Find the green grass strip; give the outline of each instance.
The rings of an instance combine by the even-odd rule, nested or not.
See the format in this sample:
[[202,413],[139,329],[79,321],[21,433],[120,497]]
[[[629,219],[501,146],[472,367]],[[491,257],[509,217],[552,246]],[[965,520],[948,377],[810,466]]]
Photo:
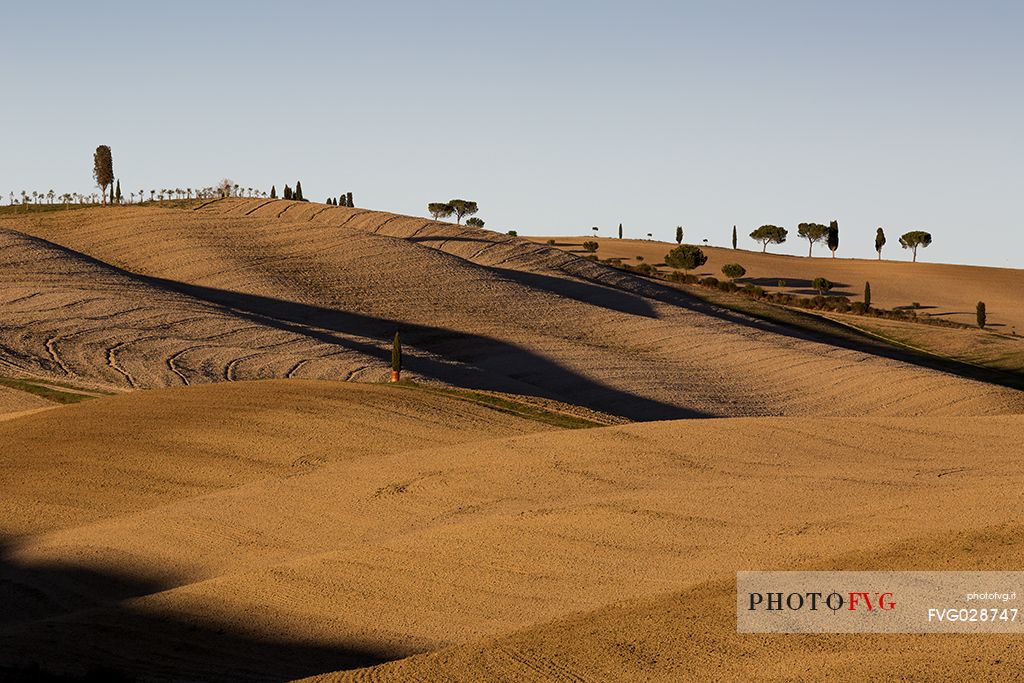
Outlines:
[[0,377],[0,386],[4,386],[29,393],[58,404],[72,404],[96,397],[90,395],[60,391],[47,386],[36,384],[28,380]]
[[494,410],[565,429],[582,429],[607,426],[600,423],[575,416],[547,410],[535,406],[488,394],[462,389],[441,387],[416,383],[410,380],[389,385],[404,388],[410,388],[453,397],[457,399],[475,403]]

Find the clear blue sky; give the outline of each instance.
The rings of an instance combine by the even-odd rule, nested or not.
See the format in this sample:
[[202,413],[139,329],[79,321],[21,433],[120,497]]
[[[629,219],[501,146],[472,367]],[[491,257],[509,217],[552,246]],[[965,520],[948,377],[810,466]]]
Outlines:
[[688,241],[725,244],[735,223],[743,236],[761,223],[783,224],[794,233],[781,251],[804,253],[794,229],[798,222],[840,220],[843,256],[871,257],[874,227],[886,227],[890,256],[904,259],[895,237],[909,228],[930,230],[936,239],[922,259],[1023,267],[1024,2],[757,2],[548,1],[488,2],[37,2],[5,5],[0,56],[6,70],[0,121],[5,136],[0,182],[4,204],[9,190],[91,191],[91,154],[97,144],[110,144],[123,189],[211,185],[224,176],[261,189],[301,179],[306,196],[316,200],[351,189],[359,206],[423,215],[426,202],[461,197],[477,200],[489,228],[537,234],[582,233],[597,224],[606,235],[621,221],[628,235],[671,239],[676,224],[684,224]]

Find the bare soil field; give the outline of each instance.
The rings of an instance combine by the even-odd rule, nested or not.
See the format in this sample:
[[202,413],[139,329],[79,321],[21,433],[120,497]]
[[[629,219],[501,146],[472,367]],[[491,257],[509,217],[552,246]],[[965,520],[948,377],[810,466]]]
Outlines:
[[[975,325],[975,308],[978,301],[986,301],[990,326],[999,332],[1024,334],[1024,270],[935,263],[928,263],[928,249],[920,249],[917,263],[910,263],[910,252],[900,248],[895,235],[891,235],[884,251],[885,260],[833,258],[823,244],[816,245],[814,258],[775,254],[746,249],[752,243],[746,235],[740,235],[740,250],[701,246],[708,258],[705,265],[693,271],[695,275],[722,278],[721,267],[727,263],[740,263],[748,273],[737,282],[757,284],[769,291],[782,291],[805,295],[815,295],[810,283],[817,277],[824,277],[836,284],[831,294],[847,295],[852,302],[862,300],[865,281],[871,281],[873,305],[883,308],[908,307],[915,302],[922,305],[918,312],[970,325]],[[597,254],[602,259],[619,258],[635,266],[639,255],[646,262],[664,268],[664,256],[677,244],[647,240],[577,237],[555,237],[558,246],[573,253],[584,254],[582,242],[592,239],[600,244]],[[534,242],[545,244],[549,237],[530,237]],[[796,239],[794,230],[788,241]]]
[[6,415],[23,411],[41,408],[50,407],[52,403],[29,393],[15,389],[9,388],[4,386],[0,386],[0,420]]
[[279,200],[224,199],[195,205],[194,210],[150,207],[81,210],[0,218],[0,303],[9,322],[0,332],[7,363],[20,371],[122,388],[144,388],[248,379],[293,377],[379,381],[388,376],[389,341],[396,330],[403,331],[409,377],[470,388],[509,392],[566,402],[636,420],[749,415],[956,415],[1024,412],[1020,394],[797,335],[786,328],[732,312],[663,286],[547,246],[483,230],[374,211]]
[[[1018,569],[1022,560],[1020,443],[1024,433],[1024,394],[863,342],[755,316],[530,240],[409,216],[291,201],[223,199],[174,208],[124,207],[0,216],[0,440],[0,655],[0,678],[21,666],[77,675],[97,666],[149,680],[578,680],[805,679],[826,670],[839,679],[999,677],[1024,665],[1017,642],[999,637],[751,636],[735,633],[735,571],[762,569]],[[927,299],[919,282],[897,270],[929,265],[847,262],[848,275],[816,271],[857,291],[870,278],[880,306],[907,294],[940,313],[975,295],[976,282],[949,299]],[[942,352],[1012,366],[1019,361],[1012,336],[977,352],[987,332],[954,329]],[[391,337],[401,330],[408,384],[388,385]],[[1019,272],[950,271],[1022,292]],[[1010,326],[1021,303],[985,295],[993,322]],[[650,248],[656,264],[671,245],[603,239],[601,250]],[[781,257],[738,252],[745,267],[774,273]],[[64,406],[16,387],[28,381],[82,402]],[[907,345],[933,342],[896,327]]]
[[[863,638],[740,637],[733,632],[730,580],[739,569],[859,567],[996,568],[1019,562],[1019,528],[1008,520],[1024,484],[1018,461],[1024,422],[1019,415],[972,418],[746,418],[678,421],[562,431],[427,392],[353,384],[276,381],[173,389],[105,398],[0,423],[4,443],[2,564],[8,609],[0,626],[0,662],[45,661],[52,669],[75,671],[99,664],[123,671],[190,679],[279,680],[402,660],[338,677],[408,680],[534,679],[538,680],[677,679],[709,671],[721,676],[788,676],[793,670],[774,663],[780,649],[806,667],[831,661],[851,672],[866,671],[853,657]],[[923,649],[934,672],[998,657],[1009,667],[1021,657],[994,640],[950,639]]]

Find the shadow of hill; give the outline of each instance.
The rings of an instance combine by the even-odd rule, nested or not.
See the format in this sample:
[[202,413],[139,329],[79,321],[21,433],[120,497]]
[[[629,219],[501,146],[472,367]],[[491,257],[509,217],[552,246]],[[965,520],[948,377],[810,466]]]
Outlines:
[[[426,377],[470,389],[523,393],[566,402],[640,421],[709,417],[706,413],[639,395],[601,383],[516,344],[478,334],[419,324],[258,295],[238,292],[134,273],[55,243],[25,235],[31,240],[129,280],[206,303],[249,321],[311,338],[323,343],[353,350],[379,360],[382,368],[390,367],[390,341],[397,329],[402,332],[404,345],[403,358],[405,368]],[[571,283],[564,287],[579,296],[588,291],[620,306],[653,312],[640,296],[597,283],[584,282],[577,287]],[[521,281],[528,286],[543,286],[552,291],[560,290],[551,277],[526,275]],[[490,268],[501,275],[508,272]]]
[[[403,350],[403,365],[409,371],[469,389],[522,393],[525,384],[533,395],[575,404],[639,421],[708,417],[704,413],[624,391],[593,380],[518,345],[485,336],[278,299],[167,280],[145,277],[147,283],[223,307],[248,320],[312,338],[321,342],[351,349],[380,360],[382,368],[390,365],[390,348],[340,335],[336,333],[386,341],[399,329],[409,350]],[[430,355],[457,362],[461,367],[439,361]]]
[[[780,282],[785,282],[784,288],[796,288],[811,289],[817,294],[817,290],[813,290],[813,281],[805,278],[775,277],[746,277],[736,279],[737,283],[748,284],[765,287],[777,287]],[[833,288],[842,289],[850,287],[847,283],[833,282]]]
[[0,681],[47,681],[80,680],[111,682],[122,680],[282,681],[330,671],[371,666],[400,656],[357,644],[298,642],[281,636],[248,631],[238,625],[221,623],[198,616],[144,611],[132,603],[131,599],[174,587],[152,577],[107,573],[68,564],[32,565],[11,558],[6,542],[0,539],[0,588],[5,615],[0,630]]
[[658,318],[657,314],[650,302],[640,295],[583,280],[556,277],[524,271],[488,267],[488,269],[508,279],[528,287],[552,293],[565,298],[631,315],[652,318]]

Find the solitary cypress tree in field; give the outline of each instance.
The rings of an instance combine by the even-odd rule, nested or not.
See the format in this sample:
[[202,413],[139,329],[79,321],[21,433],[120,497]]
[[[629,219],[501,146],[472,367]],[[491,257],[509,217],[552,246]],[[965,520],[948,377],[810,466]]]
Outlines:
[[864,301],[865,309],[870,308],[871,304],[871,291],[870,282],[866,282],[864,292]]
[[301,185],[301,181],[297,181],[294,193],[294,199],[298,201],[303,201],[303,197]]
[[402,367],[402,350],[400,337],[400,333],[396,331],[393,342],[392,355],[392,381],[395,382],[400,381],[400,375]]
[[109,146],[105,145],[101,145],[96,148],[94,155],[94,169],[93,173],[95,181],[101,189],[101,193],[103,197],[103,203],[106,204],[106,195],[107,189],[113,182],[114,177],[111,150]]
[[832,253],[832,257],[835,258],[835,253],[839,246],[839,230],[838,221],[833,220],[830,224],[828,230],[827,243],[828,247]]
[[732,233],[732,246],[734,250],[737,249],[737,229],[736,225],[734,225]]
[[683,239],[683,230],[682,226],[677,226],[676,229],[675,237],[677,244],[681,244]]
[[346,199],[346,204],[344,204],[348,207],[354,207],[353,201],[353,197],[352,192],[347,192]]
[[976,312],[977,324],[979,328],[984,329],[987,319],[986,306],[984,302],[978,301],[976,308]]
[[621,222],[618,227],[618,238],[621,239],[623,238],[623,227]]
[[276,189],[276,185],[272,185],[272,188],[270,194],[270,198],[272,199],[276,199],[277,197]]
[[882,227],[878,227],[876,232],[875,241],[875,249],[878,255],[878,260],[881,260],[881,253],[886,241],[885,235]]

